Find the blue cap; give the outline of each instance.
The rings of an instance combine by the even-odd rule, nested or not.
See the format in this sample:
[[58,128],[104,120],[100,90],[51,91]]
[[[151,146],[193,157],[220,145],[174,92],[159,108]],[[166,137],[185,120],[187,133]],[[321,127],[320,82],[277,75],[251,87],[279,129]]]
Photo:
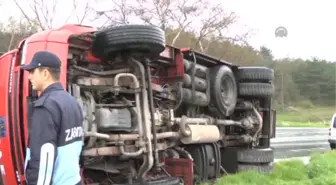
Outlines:
[[39,51],[35,53],[30,64],[21,66],[21,69],[25,70],[30,71],[36,68],[41,67],[47,67],[60,70],[61,64],[61,62],[58,56],[50,52],[46,51]]

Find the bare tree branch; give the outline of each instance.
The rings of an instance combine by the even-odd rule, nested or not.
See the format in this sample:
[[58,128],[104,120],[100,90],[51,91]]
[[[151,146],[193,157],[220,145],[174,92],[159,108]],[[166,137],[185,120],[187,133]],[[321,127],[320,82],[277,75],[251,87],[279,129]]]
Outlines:
[[[49,1],[43,0],[26,0],[30,7],[30,9],[23,9],[18,0],[13,0],[18,8],[19,8],[21,12],[27,20],[29,22],[33,25],[37,22],[38,25],[41,30],[50,29],[54,27],[55,21],[55,17],[60,17],[57,14],[61,5],[59,0],[52,0],[54,1],[48,0]],[[71,11],[69,16],[64,20],[64,24],[65,24],[72,18],[74,13],[76,12],[75,18],[77,18],[77,24],[83,24],[83,23],[89,15],[91,8],[90,0],[83,1],[83,0],[79,2],[80,1],[73,0],[72,3],[73,6],[73,10]],[[77,15],[79,14],[78,11],[82,15]],[[85,5],[83,6],[77,6],[79,5]]]
[[114,25],[118,25],[129,24],[129,16],[133,14],[134,10],[132,9],[134,8],[131,4],[127,4],[127,1],[125,0],[111,0],[110,9],[106,10],[104,10],[96,11],[96,12],[99,18],[100,17],[104,16],[108,20],[104,23],[103,27],[107,24]]
[[[44,24],[41,19],[39,13],[38,9],[40,9],[36,6],[39,4],[36,0],[34,0],[32,5],[30,5],[36,17],[36,19],[38,22],[38,24],[42,30],[45,30]],[[48,28],[48,25],[47,26]]]
[[29,17],[22,8],[17,1],[18,0],[13,0],[16,5],[20,10],[20,11],[22,14],[22,16],[23,14],[26,20],[27,20],[29,24],[33,25],[33,22],[31,18],[29,18]]
[[[194,48],[198,48],[202,51],[206,51],[210,45],[209,39],[214,36],[221,40],[246,43],[246,39],[247,35],[241,35],[233,37],[229,37],[225,32],[236,22],[236,16],[232,13],[225,11],[224,7],[221,3],[215,4],[210,0],[135,0],[131,2],[126,0],[110,0],[110,4],[105,6],[112,8],[105,10],[95,11],[97,18],[102,18],[106,21],[102,26],[106,24],[114,25],[129,24],[133,22],[139,23],[139,19],[144,24],[159,25],[167,33],[173,34],[165,36],[170,36],[170,44],[175,45],[178,41],[182,33],[192,33],[196,36],[196,40]],[[48,1],[49,5],[45,0],[31,0],[30,5],[34,15],[31,18],[20,6],[17,0],[13,0],[19,8],[27,20],[33,25],[33,21],[37,21],[40,28],[43,30],[47,28],[52,28],[54,22],[53,19],[56,15],[56,6],[59,0],[53,0],[53,4]],[[66,20],[67,23],[71,18],[76,11],[77,24],[82,24],[89,15],[91,10],[89,0],[82,2],[84,6],[79,7],[79,1],[73,0],[72,3],[74,9]],[[80,17],[78,12],[81,12]]]
[[169,14],[169,15],[173,21],[174,20],[177,22],[179,26],[178,31],[173,39],[172,44],[173,45],[174,45],[182,32],[183,31],[192,23],[192,22],[193,21],[188,19],[188,14],[197,11],[196,5],[197,1],[194,2],[196,3],[189,6],[185,5],[187,4],[187,0],[183,0],[177,7],[179,13],[175,12],[176,11],[172,12],[172,10]]
[[[77,23],[79,24],[83,24],[83,23],[87,17],[90,12],[91,8],[90,7],[90,3],[88,0],[85,4],[84,8],[83,13],[80,18],[77,12],[76,15]],[[73,0],[73,9],[70,15],[69,14],[69,18],[66,21],[67,23],[73,14],[74,13],[79,9],[77,5],[78,4],[80,3],[75,0]],[[81,2],[83,2],[82,0]]]

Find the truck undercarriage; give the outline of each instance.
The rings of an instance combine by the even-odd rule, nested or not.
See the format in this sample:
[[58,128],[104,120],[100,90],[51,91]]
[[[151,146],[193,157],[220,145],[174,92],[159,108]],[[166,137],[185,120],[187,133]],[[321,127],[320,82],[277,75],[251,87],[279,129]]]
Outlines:
[[[68,40],[68,54],[62,69],[66,76],[65,82],[67,91],[77,99],[82,108],[84,116],[84,143],[81,164],[83,170],[83,183],[88,184],[180,184],[180,176],[186,185],[215,179],[224,174],[253,169],[263,172],[272,171],[273,151],[270,147],[270,139],[275,136],[275,112],[272,108],[271,102],[274,89],[272,83],[274,76],[272,70],[264,67],[240,67],[189,49],[179,49],[165,44],[165,33],[157,27],[141,25],[126,25],[93,32],[71,35]],[[31,89],[27,96],[36,98],[36,94]],[[74,130],[70,134],[78,134],[79,130]]]

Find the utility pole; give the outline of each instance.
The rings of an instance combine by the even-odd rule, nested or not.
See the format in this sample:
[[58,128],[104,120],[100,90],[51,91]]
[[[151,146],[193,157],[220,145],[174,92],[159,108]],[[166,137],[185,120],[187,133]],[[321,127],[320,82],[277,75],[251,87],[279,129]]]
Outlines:
[[284,98],[284,86],[283,83],[284,85],[283,78],[283,72],[281,72],[281,97],[282,111],[285,111]]
[[[281,41],[285,40],[286,37],[287,39],[288,33],[287,29],[283,26],[280,26],[276,28],[275,33],[275,37],[279,40],[277,41]],[[283,77],[284,75],[282,71],[281,70],[280,76],[281,74],[281,97],[282,111],[285,111],[284,96],[284,81]],[[283,53],[286,48],[284,43],[282,43],[282,45],[281,49],[284,51],[282,51]]]

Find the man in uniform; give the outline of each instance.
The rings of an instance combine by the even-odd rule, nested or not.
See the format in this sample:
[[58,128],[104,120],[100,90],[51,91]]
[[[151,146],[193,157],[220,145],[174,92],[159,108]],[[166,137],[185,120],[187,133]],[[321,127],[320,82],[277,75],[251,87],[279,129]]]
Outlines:
[[33,89],[41,93],[39,97],[33,104],[32,114],[28,115],[31,120],[29,131],[29,140],[26,154],[25,169],[25,173],[27,185],[80,185],[81,181],[79,161],[82,148],[83,126],[82,127],[83,117],[81,109],[75,98],[66,92],[59,81],[60,77],[61,61],[55,54],[45,51],[40,51],[35,53],[30,64],[21,68],[29,72],[29,79],[32,85]]

